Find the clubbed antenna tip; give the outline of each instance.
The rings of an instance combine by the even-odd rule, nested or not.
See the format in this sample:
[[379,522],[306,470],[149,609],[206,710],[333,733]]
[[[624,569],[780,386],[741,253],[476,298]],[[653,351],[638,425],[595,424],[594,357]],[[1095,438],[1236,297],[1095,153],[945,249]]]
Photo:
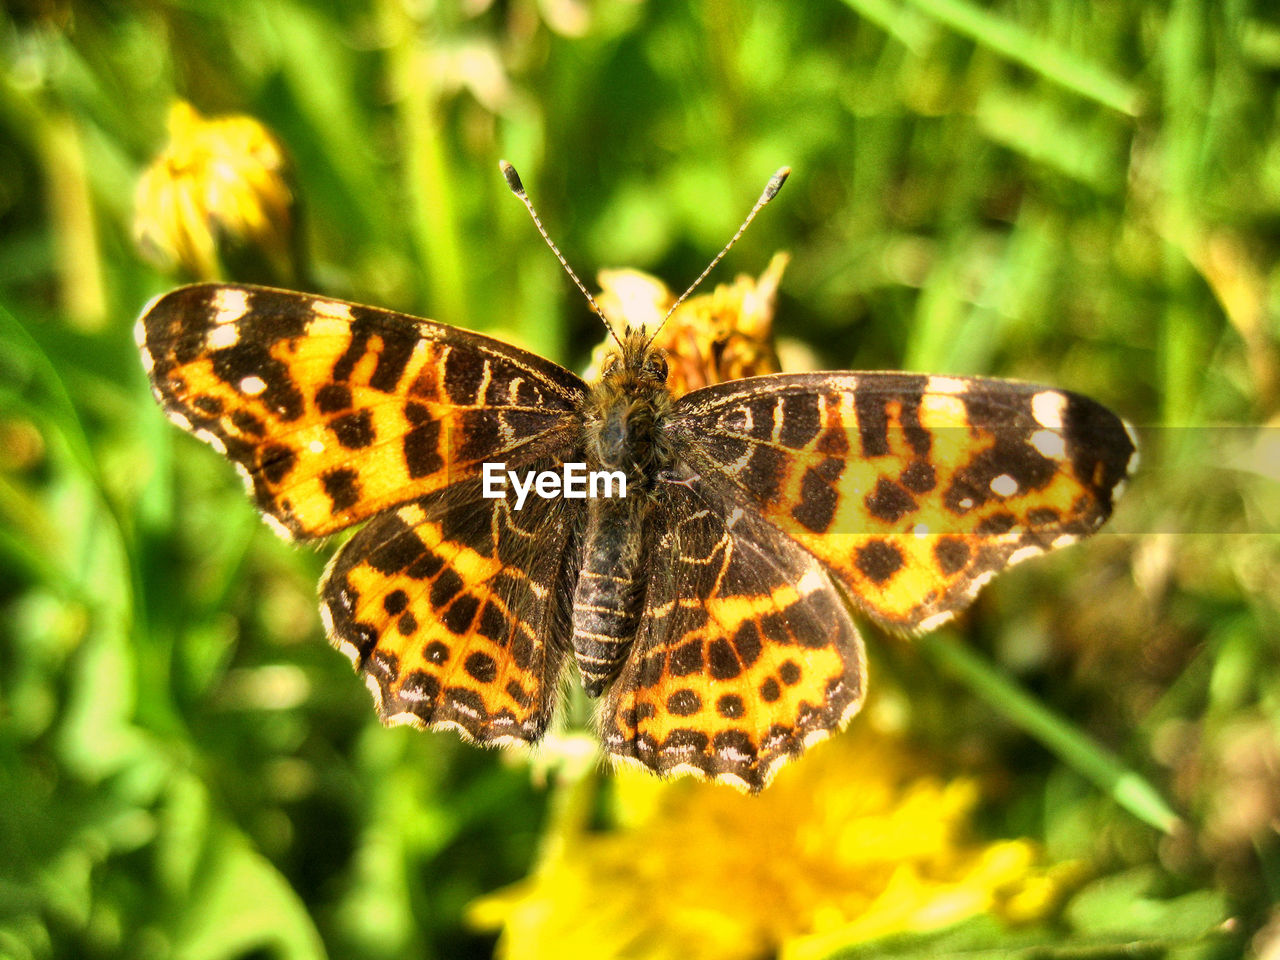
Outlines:
[[[762,194],[761,199],[762,204],[767,203],[775,197],[791,173],[791,168],[788,166],[783,166],[772,176]],[[512,173],[514,176],[514,169]]]
[[515,167],[505,160],[499,160],[500,169],[511,191],[517,196],[522,198],[526,195],[524,186]]

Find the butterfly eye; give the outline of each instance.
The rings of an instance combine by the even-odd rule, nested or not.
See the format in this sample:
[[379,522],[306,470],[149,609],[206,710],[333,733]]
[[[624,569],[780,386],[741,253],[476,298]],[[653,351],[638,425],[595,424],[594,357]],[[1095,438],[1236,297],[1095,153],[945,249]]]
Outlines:
[[651,368],[657,377],[661,381],[665,382],[668,376],[668,362],[664,356],[658,355],[651,360]]
[[608,354],[601,363],[600,371],[602,375],[610,373],[617,365],[619,358],[616,354]]

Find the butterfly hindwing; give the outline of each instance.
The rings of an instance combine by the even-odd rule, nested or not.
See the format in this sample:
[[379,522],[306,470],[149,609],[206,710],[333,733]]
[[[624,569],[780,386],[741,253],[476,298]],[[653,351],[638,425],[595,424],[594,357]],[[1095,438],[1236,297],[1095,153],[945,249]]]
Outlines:
[[843,725],[862,704],[866,668],[862,642],[827,570],[813,557],[745,505],[728,502],[689,475],[660,481],[651,522],[650,574],[641,625],[629,657],[608,695],[601,714],[601,735],[609,754],[664,774],[686,772],[721,779],[754,792],[764,787],[779,766]]
[[[562,600],[564,559],[577,511],[568,500],[532,498],[517,512],[506,499],[483,499],[474,480],[445,493],[415,501],[373,519],[337,553],[321,585],[322,610],[333,643],[349,655],[371,685],[383,722],[456,727],[478,742],[535,741],[542,736],[555,705],[563,660],[566,607]],[[552,469],[557,463],[543,458],[535,468]]]
[[1135,447],[1125,424],[1100,404],[1076,394],[1011,381],[885,373],[778,374],[715,385],[682,397],[673,410],[671,432],[688,444],[691,467],[727,497],[740,498],[839,576],[857,605],[886,627],[906,631],[931,629],[970,602],[980,586],[1002,568],[1095,531],[1107,519],[1134,457]]
[[483,461],[526,462],[561,447],[581,422],[575,414],[586,387],[573,373],[535,355],[482,335],[376,308],[267,288],[205,283],[181,288],[156,300],[139,321],[137,335],[156,396],[171,419],[233,460],[251,483],[259,508],[286,535],[306,537],[329,534],[394,506],[474,476]]

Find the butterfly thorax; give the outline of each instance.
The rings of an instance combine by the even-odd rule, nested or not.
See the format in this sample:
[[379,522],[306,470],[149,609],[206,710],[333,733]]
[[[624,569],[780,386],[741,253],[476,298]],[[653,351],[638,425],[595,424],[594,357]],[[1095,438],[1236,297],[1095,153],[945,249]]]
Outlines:
[[585,454],[589,470],[621,471],[626,476],[626,496],[590,499],[572,613],[572,642],[586,693],[593,697],[602,692],[626,658],[636,633],[643,597],[645,528],[659,474],[673,463],[664,425],[673,400],[666,384],[667,364],[662,351],[654,347],[643,331],[632,331],[604,362],[600,379],[593,387],[584,410]]

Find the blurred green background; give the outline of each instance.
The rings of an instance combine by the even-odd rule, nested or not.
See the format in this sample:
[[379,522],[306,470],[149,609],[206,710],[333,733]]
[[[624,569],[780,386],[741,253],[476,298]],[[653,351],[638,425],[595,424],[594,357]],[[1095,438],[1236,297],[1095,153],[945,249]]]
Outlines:
[[[982,782],[976,836],[1031,838],[1049,862],[1079,862],[1090,879],[1032,933],[985,927],[964,956],[1280,956],[1280,524],[1276,263],[1280,238],[1280,11],[1262,1],[854,0],[806,3],[497,1],[31,3],[9,4],[0,29],[0,957],[192,958],[489,956],[496,935],[467,924],[467,904],[535,870],[587,777],[589,830],[612,829],[609,775],[567,771],[552,750],[538,764],[460,744],[456,736],[379,727],[363,686],[324,641],[313,596],[329,547],[290,548],[261,525],[229,464],[164,421],[146,384],[130,329],[146,301],[182,278],[148,264],[133,237],[138,176],[164,146],[170,105],[182,97],[207,117],[247,113],[272,130],[292,155],[307,266],[297,285],[501,334],[578,368],[603,333],[497,175],[498,157],[514,161],[552,234],[586,280],[600,267],[638,266],[682,288],[729,236],[775,167],[791,164],[793,179],[712,278],[761,272],[775,249],[790,251],[775,327],[829,367],[991,374],[1043,381],[1093,395],[1142,428],[1144,465],[1106,533],[999,578],[948,634],[911,644],[867,630],[873,676],[905,737],[940,770]],[[868,955],[951,956],[936,940],[907,932]],[[674,956],[652,941],[630,955]]]

